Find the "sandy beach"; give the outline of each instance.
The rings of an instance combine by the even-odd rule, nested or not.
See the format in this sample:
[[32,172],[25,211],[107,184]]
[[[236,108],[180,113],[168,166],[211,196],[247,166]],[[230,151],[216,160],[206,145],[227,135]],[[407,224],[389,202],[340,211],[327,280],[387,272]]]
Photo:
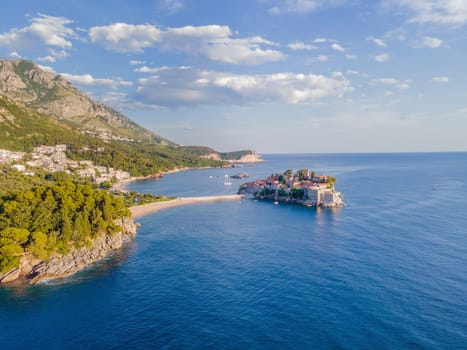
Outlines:
[[137,218],[168,208],[199,203],[218,201],[224,201],[239,200],[243,198],[243,195],[222,195],[218,196],[211,196],[189,197],[185,197],[177,198],[173,200],[162,202],[158,202],[135,206],[129,208],[132,214],[133,218]]

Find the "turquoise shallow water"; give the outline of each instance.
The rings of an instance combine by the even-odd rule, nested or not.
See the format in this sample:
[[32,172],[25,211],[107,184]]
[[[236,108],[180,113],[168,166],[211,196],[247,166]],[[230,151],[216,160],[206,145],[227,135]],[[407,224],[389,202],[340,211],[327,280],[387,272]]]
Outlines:
[[158,181],[145,181],[133,184],[131,188],[150,192],[189,196],[234,193],[241,181],[227,187],[223,183],[223,174],[245,171],[257,179],[288,168],[312,167],[337,177],[337,189],[343,192],[348,206],[335,210],[314,209],[246,200],[235,202],[208,203],[170,209],[139,219],[142,225],[137,238],[111,257],[70,278],[32,287],[9,287],[0,289],[0,349],[95,349],[99,348],[230,349],[256,348],[261,349],[465,349],[467,342],[467,215],[467,153],[446,154],[312,155],[269,155],[265,162],[240,169],[213,169],[176,173]]

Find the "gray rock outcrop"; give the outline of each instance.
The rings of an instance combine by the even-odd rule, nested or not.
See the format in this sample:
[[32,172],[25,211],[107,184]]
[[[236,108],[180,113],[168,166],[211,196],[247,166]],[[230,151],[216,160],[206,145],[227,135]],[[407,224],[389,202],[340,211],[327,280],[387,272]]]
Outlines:
[[153,141],[163,144],[175,144],[151,132],[135,123],[125,116],[102,103],[97,102],[75,87],[61,75],[45,71],[33,62],[24,60],[16,60],[10,61],[0,59],[0,94],[5,96],[14,101],[23,104],[36,111],[53,117],[60,120],[66,120],[74,125],[82,132],[107,140],[111,139],[131,141]]

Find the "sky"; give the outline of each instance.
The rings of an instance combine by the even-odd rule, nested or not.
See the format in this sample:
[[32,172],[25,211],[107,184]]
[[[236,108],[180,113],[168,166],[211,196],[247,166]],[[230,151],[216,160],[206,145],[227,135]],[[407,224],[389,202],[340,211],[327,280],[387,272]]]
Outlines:
[[221,151],[254,149],[262,153],[301,153],[467,151],[467,0],[157,0],[40,0],[6,1],[2,2],[2,19],[0,23],[0,57],[4,59],[30,59],[45,69],[62,75],[97,100],[106,103],[152,131],[183,145],[206,145]]

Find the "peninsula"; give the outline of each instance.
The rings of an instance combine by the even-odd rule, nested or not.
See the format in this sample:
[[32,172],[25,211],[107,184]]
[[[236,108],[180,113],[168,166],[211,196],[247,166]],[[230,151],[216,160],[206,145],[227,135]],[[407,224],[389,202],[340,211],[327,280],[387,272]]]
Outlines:
[[290,169],[281,174],[273,174],[266,179],[245,183],[240,186],[238,193],[252,196],[259,199],[270,200],[276,202],[290,203],[317,207],[334,208],[344,206],[343,198],[340,192],[337,192],[334,187],[336,179],[330,176],[318,175],[315,172],[308,169],[301,169],[295,173]]

